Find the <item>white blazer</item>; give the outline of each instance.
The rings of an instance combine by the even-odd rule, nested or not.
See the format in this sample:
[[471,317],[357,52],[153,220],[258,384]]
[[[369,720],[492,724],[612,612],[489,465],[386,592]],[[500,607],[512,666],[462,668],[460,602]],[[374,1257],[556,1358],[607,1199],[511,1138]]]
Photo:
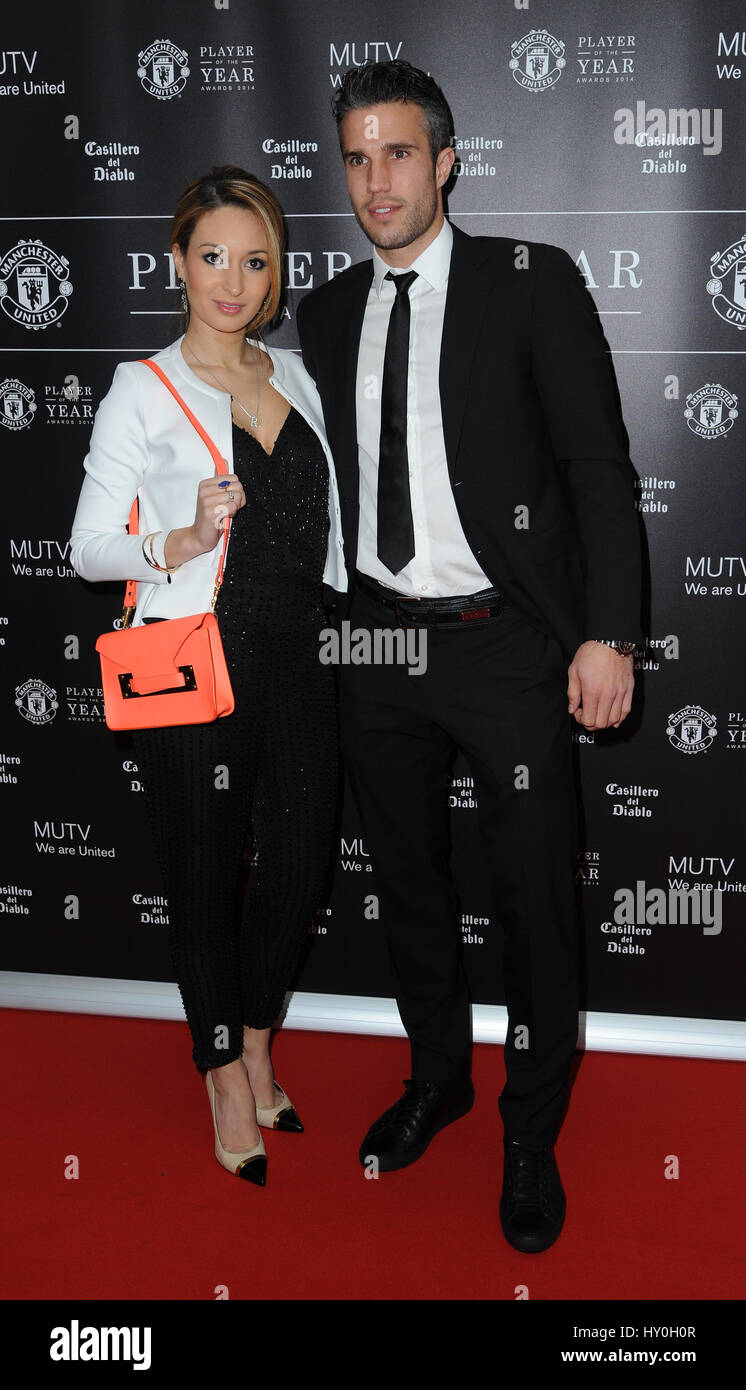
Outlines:
[[[131,625],[140,625],[146,616],[172,618],[209,610],[223,542],[223,531],[216,531],[216,547],[184,563],[170,575],[154,569],[142,556],[142,537],[157,531],[152,543],[157,561],[165,565],[164,546],[168,531],[193,524],[199,480],[210,476],[215,467],[208,449],[167,388],[154,373],[136,361],[118,364],[109,390],[97,409],[84,466],[84,478],[70,539],[70,562],[78,574],[89,581],[137,579],[137,602]],[[329,469],[329,542],[323,582],[342,593],[347,590],[338,489],[333,461],[326,437],[319,395],[299,356],[288,349],[270,349],[274,370],[269,383],[295,407],[319,437]],[[229,471],[233,471],[231,400],[228,394],[206,384],[188,366],[180,350],[183,337],[153,355],[226,460]],[[139,498],[139,535],[131,536],[125,532],[134,496]],[[230,536],[224,563],[230,565]],[[247,339],[266,351],[262,343]]]

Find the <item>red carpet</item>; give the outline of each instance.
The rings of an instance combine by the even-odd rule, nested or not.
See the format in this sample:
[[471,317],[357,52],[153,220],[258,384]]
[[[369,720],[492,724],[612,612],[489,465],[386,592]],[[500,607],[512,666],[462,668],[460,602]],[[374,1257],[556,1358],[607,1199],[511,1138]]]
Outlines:
[[[743,1185],[743,1071],[738,1063],[589,1052],[582,1058],[556,1152],[567,1195],[568,1218],[557,1244],[539,1256],[523,1256],[505,1243],[497,1218],[502,1172],[502,1130],[495,1100],[504,1081],[502,1048],[478,1045],[474,1055],[475,1106],[469,1115],[438,1135],[422,1159],[406,1170],[366,1181],[356,1151],[369,1123],[396,1098],[409,1071],[405,1040],[288,1031],[277,1036],[273,1052],[276,1074],[297,1105],[307,1131],[301,1136],[265,1132],[269,1163],[268,1185],[260,1190],[227,1174],[214,1159],[209,1101],[193,1063],[187,1025],[132,1019],[8,1011],[0,1024],[9,1065],[5,1105],[5,1270],[2,1298],[213,1300],[224,1285],[231,1299],[514,1300],[517,1285],[527,1285],[530,1299],[733,1299],[746,1292]],[[668,1155],[678,1157],[679,1179],[663,1176]],[[70,1154],[78,1158],[79,1178],[64,1177]]]

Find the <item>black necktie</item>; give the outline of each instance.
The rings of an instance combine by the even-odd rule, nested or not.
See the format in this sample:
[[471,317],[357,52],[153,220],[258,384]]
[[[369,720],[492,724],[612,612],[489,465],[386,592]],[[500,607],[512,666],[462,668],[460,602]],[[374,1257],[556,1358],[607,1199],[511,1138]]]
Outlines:
[[396,293],[390,316],[386,342],[381,401],[379,462],[377,492],[377,554],[381,561],[393,574],[397,574],[415,554],[413,519],[411,509],[407,447],[407,397],[410,315],[409,287],[418,273],[409,271],[398,276],[388,272],[384,278],[393,281]]

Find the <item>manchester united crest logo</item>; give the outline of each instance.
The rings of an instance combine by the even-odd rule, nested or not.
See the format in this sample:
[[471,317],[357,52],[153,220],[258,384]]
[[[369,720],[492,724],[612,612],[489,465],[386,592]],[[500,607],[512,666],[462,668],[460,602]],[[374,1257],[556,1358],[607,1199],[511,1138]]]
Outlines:
[[708,750],[717,734],[716,716],[710,714],[700,706],[689,705],[670,715],[666,732],[672,745],[679,750],[687,754],[696,754]]
[[520,40],[513,43],[511,49],[510,69],[516,82],[525,89],[533,91],[540,91],[552,86],[558,81],[567,63],[564,56],[565,44],[555,38],[545,29],[533,29]]
[[0,307],[16,323],[33,330],[43,329],[60,320],[65,310],[73,288],[69,278],[69,263],[64,256],[59,255],[38,239],[30,241],[21,240],[5,254],[0,265]]
[[190,72],[187,52],[179,48],[169,40],[155,40],[144,50],[138,54],[138,63],[137,74],[145,91],[160,100],[167,100],[180,95],[184,88]]
[[721,437],[731,429],[738,415],[738,398],[721,385],[716,383],[707,383],[698,390],[687,395],[685,412],[688,428],[701,438],[710,439]]
[[16,688],[15,704],[20,715],[29,722],[36,725],[48,724],[54,718],[59,706],[56,690],[38,678],[32,678]]
[[0,424],[11,431],[16,431],[30,425],[37,409],[34,391],[18,379],[7,378],[0,383]]
[[716,252],[711,258],[710,267],[711,277],[706,284],[707,292],[711,295],[713,308],[721,318],[741,331],[746,328],[746,234],[722,252]]

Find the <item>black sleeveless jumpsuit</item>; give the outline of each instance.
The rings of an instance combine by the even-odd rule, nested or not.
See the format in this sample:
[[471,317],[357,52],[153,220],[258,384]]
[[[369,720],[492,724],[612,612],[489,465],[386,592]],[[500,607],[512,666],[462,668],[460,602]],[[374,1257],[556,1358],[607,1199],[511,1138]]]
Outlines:
[[247,501],[234,518],[216,611],[235,697],[235,712],[210,724],[133,731],[135,753],[167,896],[171,956],[193,1041],[193,1059],[200,1071],[226,1064],[242,1055],[242,1025],[264,1029],[275,1021],[293,981],[316,910],[322,905],[328,884],[338,797],[337,713],[334,668],[319,662],[319,632],[329,624],[321,599],[328,540],[328,465],[316,433],[292,407],[269,456],[255,437],[233,424],[233,469],[243,484]]

